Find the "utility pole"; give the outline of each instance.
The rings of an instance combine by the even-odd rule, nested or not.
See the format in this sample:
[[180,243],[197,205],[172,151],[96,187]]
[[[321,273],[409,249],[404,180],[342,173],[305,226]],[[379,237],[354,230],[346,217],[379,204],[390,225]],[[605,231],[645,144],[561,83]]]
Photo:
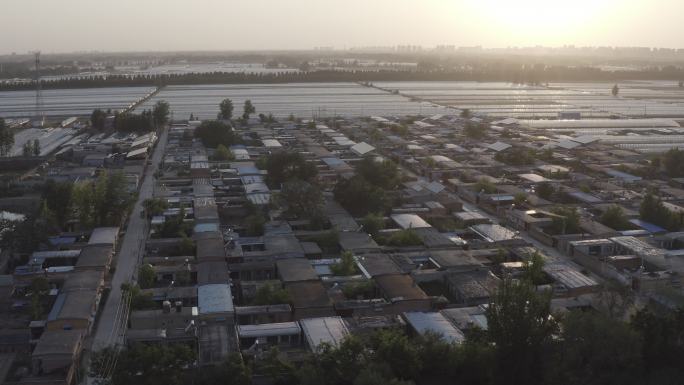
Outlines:
[[35,98],[35,117],[38,124],[42,128],[44,119],[43,114],[43,105],[42,88],[40,70],[40,51],[34,51],[35,63],[35,74],[34,79],[36,87]]

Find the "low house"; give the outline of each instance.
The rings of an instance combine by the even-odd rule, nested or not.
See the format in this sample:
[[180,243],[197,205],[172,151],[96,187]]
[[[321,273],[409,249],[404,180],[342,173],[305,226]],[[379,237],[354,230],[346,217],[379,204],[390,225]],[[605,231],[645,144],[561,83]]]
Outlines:
[[61,380],[50,383],[54,384],[72,384],[79,369],[80,355],[82,350],[83,338],[83,330],[58,330],[56,331],[47,331],[42,335],[35,348],[31,356],[33,372],[34,375],[58,375]]

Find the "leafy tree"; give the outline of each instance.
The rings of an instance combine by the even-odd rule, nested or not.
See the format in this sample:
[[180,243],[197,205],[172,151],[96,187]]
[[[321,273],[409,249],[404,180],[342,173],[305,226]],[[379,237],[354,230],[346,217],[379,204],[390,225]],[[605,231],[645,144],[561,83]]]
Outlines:
[[116,130],[123,132],[147,132],[153,129],[154,120],[153,113],[147,109],[138,114],[128,112],[116,114],[114,124]]
[[370,213],[365,216],[361,222],[364,230],[369,234],[376,237],[381,229],[382,231],[385,227],[385,219],[381,214]]
[[572,207],[558,207],[551,210],[556,216],[552,217],[552,222],[549,227],[550,234],[575,234],[581,232],[580,223],[580,217],[576,208]]
[[127,385],[131,384],[146,385],[182,385],[188,383],[189,379],[184,371],[193,364],[196,359],[196,353],[186,344],[170,344],[166,345],[158,344],[134,344],[131,348],[122,350],[116,353],[110,348],[94,353],[93,362],[91,366],[91,375],[97,377],[101,375],[97,370],[106,365],[96,363],[112,362],[111,356],[117,354],[116,366],[111,378],[112,385]]
[[398,168],[396,164],[390,160],[376,161],[374,158],[366,157],[357,164],[355,170],[356,175],[360,176],[373,185],[387,190],[396,188],[400,181],[400,177]]
[[10,155],[11,150],[14,143],[14,133],[12,129],[7,125],[4,119],[0,118],[0,156],[6,156]]
[[465,119],[469,119],[471,117],[471,113],[470,109],[466,109],[468,108],[461,110],[460,117]]
[[251,114],[255,113],[257,111],[256,110],[251,101],[252,100],[246,100],[244,103],[243,111],[243,115],[242,116],[244,120],[248,120]]
[[223,144],[219,144],[216,149],[216,150],[213,155],[213,159],[220,161],[229,161],[234,160],[234,156],[232,152],[224,145]]
[[142,293],[140,286],[127,284],[122,284],[121,288],[122,292],[122,295],[127,295],[130,299],[130,306],[131,310],[149,310],[157,308],[157,305],[154,301],[151,293],[147,294]]
[[264,228],[266,221],[266,219],[262,213],[255,213],[246,217],[245,220],[246,236],[262,236],[264,233]]
[[612,319],[600,313],[586,313],[575,311],[565,315],[562,322],[563,326],[558,345],[555,350],[558,357],[554,360],[555,364],[550,369],[556,378],[557,383],[618,385],[634,383],[634,378],[638,378],[641,373],[641,343],[639,335],[623,322]]
[[405,229],[394,232],[388,237],[384,239],[379,239],[379,242],[390,246],[401,247],[414,246],[418,246],[423,244],[421,238],[413,230],[409,229]]
[[678,231],[682,226],[682,217],[672,212],[666,208],[660,199],[655,197],[652,193],[647,193],[640,206],[640,216],[642,220],[658,225],[670,231]]
[[103,111],[99,109],[95,109],[91,114],[90,121],[92,129],[93,128],[99,130],[103,130],[105,125],[107,114]]
[[338,202],[354,216],[363,216],[372,212],[386,212],[390,206],[390,199],[383,189],[372,184],[362,177],[357,175],[348,179],[342,178],[338,179],[333,191],[335,200]]
[[143,207],[148,217],[149,218],[163,214],[168,207],[166,200],[159,198],[148,198],[143,201]]
[[485,178],[481,178],[474,186],[474,190],[478,192],[479,193],[481,192],[485,194],[491,194],[496,193],[497,189],[495,185],[487,179]]
[[76,183],[73,188],[72,197],[72,202],[76,215],[79,219],[82,226],[87,228],[96,226],[119,225],[121,221],[131,204],[131,196],[128,192],[124,175],[120,172],[114,172],[110,173],[103,173],[94,181],[88,181]]
[[532,150],[523,147],[517,146],[498,152],[495,156],[495,160],[499,161],[508,165],[517,166],[530,165],[535,163],[536,157],[536,153]]
[[494,368],[494,384],[543,384],[542,363],[544,348],[551,340],[552,335],[557,331],[556,322],[550,317],[550,293],[538,294],[532,286],[524,281],[517,283],[505,278],[486,311],[488,326],[488,335],[495,347],[496,364]]
[[632,318],[630,324],[632,328],[640,334],[642,343],[642,353],[644,368],[647,374],[652,378],[656,378],[658,384],[674,384],[681,380],[684,370],[681,364],[681,358],[684,354],[684,307],[660,316],[647,309],[639,310]]
[[22,154],[24,157],[28,157],[32,156],[32,146],[30,141],[28,141],[23,145],[22,150]]
[[487,136],[487,132],[489,128],[486,123],[475,123],[468,121],[464,127],[464,134],[469,138],[477,140],[483,139]]
[[195,249],[196,249],[194,241],[189,237],[185,234],[182,234],[181,239],[182,237],[181,241],[175,253],[179,256],[188,256],[195,255]]
[[64,228],[64,227],[72,212],[72,198],[74,185],[69,182],[56,182],[52,179],[48,179],[43,187],[42,197],[45,201],[47,206],[55,216],[57,223],[60,228]]
[[415,344],[410,341],[403,333],[392,331],[383,331],[375,334],[371,340],[372,347],[375,352],[377,359],[388,364],[395,375],[401,379],[410,379],[417,378],[421,368],[422,364],[419,358],[419,352]]
[[663,162],[665,170],[669,177],[673,178],[684,177],[684,151],[677,149],[672,149],[663,154]]
[[364,298],[373,298],[375,291],[375,285],[372,280],[368,280],[363,282],[345,284],[342,289],[343,293],[347,299],[355,299],[360,296]]
[[273,188],[278,188],[284,183],[290,180],[295,179],[311,183],[315,181],[318,171],[314,164],[305,160],[302,155],[296,152],[291,152],[279,151],[271,154],[265,159],[263,167],[267,170],[267,183]]
[[322,209],[323,199],[320,189],[316,186],[307,182],[297,180],[293,180],[285,183],[278,195],[277,200],[281,206],[285,208],[285,215],[302,219],[310,219],[319,218],[322,214]]
[[255,296],[250,305],[259,306],[270,305],[285,304],[290,303],[290,296],[288,291],[284,289],[273,284],[268,283],[262,286],[257,289]]
[[215,148],[219,145],[230,146],[239,143],[239,139],[232,130],[231,127],[220,121],[203,121],[195,130],[195,137],[200,138],[202,142],[206,147]]
[[330,269],[333,275],[340,276],[347,276],[355,274],[358,270],[356,266],[354,257],[352,252],[348,251],[344,251],[341,255],[340,261],[334,264],[330,265]]
[[615,84],[612,89],[611,92],[613,96],[617,96],[619,92],[619,88],[617,84]]
[[38,139],[34,139],[33,143],[31,147],[31,155],[36,156],[36,157],[40,156],[41,148],[40,143]]
[[138,282],[141,288],[145,289],[153,287],[156,281],[156,275],[153,267],[149,264],[144,264],[139,268],[138,275]]
[[159,127],[164,125],[168,123],[169,119],[170,112],[170,108],[169,103],[163,100],[159,100],[154,106],[152,111],[153,121],[155,127]]
[[546,283],[547,279],[545,274],[543,270],[544,263],[545,263],[543,258],[539,252],[534,252],[529,261],[525,261],[524,266],[524,273],[523,277],[529,282],[534,285],[540,285]]
[[537,185],[537,186],[535,190],[537,195],[541,198],[547,200],[551,199],[551,198],[556,191],[554,187],[551,183],[547,182],[542,182]]
[[234,107],[231,99],[225,99],[223,100],[222,100],[219,106],[220,111],[219,115],[220,119],[227,120],[228,120],[232,119]]
[[617,205],[613,205],[606,210],[602,215],[599,221],[604,225],[619,231],[627,230],[632,227],[624,212],[624,211],[621,207]]

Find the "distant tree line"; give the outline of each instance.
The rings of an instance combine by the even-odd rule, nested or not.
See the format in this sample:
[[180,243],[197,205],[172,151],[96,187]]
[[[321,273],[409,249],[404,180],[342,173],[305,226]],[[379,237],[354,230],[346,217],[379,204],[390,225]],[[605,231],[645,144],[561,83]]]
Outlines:
[[[84,77],[66,77],[59,79],[41,79],[42,89],[82,88],[205,84],[238,84],[261,83],[318,82],[362,82],[385,81],[502,81],[529,84],[542,84],[546,82],[565,81],[610,81],[635,79],[648,80],[667,80],[680,81],[684,76],[684,69],[672,66],[658,67],[651,67],[635,71],[607,71],[593,67],[581,67],[534,65],[498,65],[494,63],[484,63],[460,69],[448,69],[437,67],[427,69],[423,67],[413,70],[321,70],[300,72],[248,73],[214,72],[202,73],[174,74],[115,75]],[[15,90],[31,90],[35,88],[34,82],[16,81],[8,81],[0,84],[0,91]]]

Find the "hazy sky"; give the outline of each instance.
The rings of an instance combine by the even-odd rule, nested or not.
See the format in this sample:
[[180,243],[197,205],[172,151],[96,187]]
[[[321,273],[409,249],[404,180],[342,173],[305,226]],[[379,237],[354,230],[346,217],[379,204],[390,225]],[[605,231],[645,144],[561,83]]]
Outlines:
[[649,46],[684,48],[684,0],[87,0],[3,0],[0,15],[0,53],[23,52],[38,49],[48,52],[65,52],[85,50],[119,51],[130,50],[136,51],[274,49],[307,49],[316,46],[332,46],[336,48],[409,44],[431,46],[439,44],[472,45],[496,47],[542,45],[557,46],[568,44],[582,45]]

